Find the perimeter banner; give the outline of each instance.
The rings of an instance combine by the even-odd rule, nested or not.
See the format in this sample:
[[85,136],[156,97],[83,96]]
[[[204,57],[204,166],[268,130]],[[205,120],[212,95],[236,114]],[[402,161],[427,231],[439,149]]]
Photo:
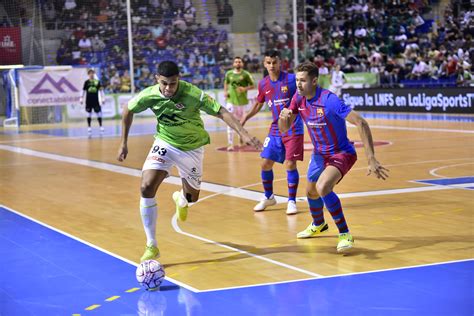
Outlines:
[[65,105],[70,104],[79,104],[79,100],[81,96],[84,82],[88,79],[87,68],[73,68],[62,70],[41,69],[35,70],[19,70],[19,84],[20,106],[24,107],[45,106]]
[[344,89],[342,93],[342,100],[356,110],[375,111],[402,112],[448,113],[474,113],[474,88],[463,87],[457,88],[443,88],[435,89],[431,88],[417,89]]

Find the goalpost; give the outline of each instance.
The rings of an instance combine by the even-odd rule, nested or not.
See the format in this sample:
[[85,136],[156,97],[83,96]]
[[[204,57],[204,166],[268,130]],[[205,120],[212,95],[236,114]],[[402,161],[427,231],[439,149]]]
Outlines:
[[18,127],[19,125],[42,124],[60,123],[68,121],[68,117],[66,113],[65,106],[82,106],[79,99],[82,95],[83,83],[88,77],[87,72],[87,68],[83,67],[61,66],[51,66],[43,67],[39,66],[37,67],[27,67],[12,69],[8,73],[10,101],[7,105],[10,109],[11,116],[4,121],[4,127]]

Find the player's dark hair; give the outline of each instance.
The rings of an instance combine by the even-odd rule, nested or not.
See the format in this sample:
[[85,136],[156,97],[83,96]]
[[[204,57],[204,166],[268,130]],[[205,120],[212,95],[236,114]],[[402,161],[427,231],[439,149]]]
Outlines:
[[313,78],[318,77],[319,73],[319,69],[318,68],[314,63],[310,62],[303,62],[296,67],[295,72],[307,72],[309,77]]
[[239,56],[235,56],[233,60],[235,61],[237,59],[241,60],[243,63],[243,59]]
[[281,59],[281,56],[279,51],[274,49],[270,50],[267,50],[264,55],[264,57],[279,58]]
[[175,62],[171,61],[164,61],[160,63],[158,67],[158,75],[160,75],[166,77],[170,77],[174,76],[179,75],[180,71],[178,66]]
[[89,74],[94,73],[96,72],[92,69],[89,69],[87,72]]

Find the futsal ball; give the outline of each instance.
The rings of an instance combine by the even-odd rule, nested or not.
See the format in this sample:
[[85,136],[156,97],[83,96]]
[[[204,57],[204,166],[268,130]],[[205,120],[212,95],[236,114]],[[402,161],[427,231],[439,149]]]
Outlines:
[[136,277],[139,284],[147,290],[157,290],[163,281],[165,276],[165,272],[162,266],[158,261],[154,260],[146,260],[139,264],[136,270]]

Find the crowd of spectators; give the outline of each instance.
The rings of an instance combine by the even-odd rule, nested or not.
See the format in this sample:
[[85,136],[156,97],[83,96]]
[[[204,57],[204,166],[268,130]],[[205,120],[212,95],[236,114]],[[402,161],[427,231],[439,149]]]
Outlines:
[[[131,0],[132,18],[134,81],[137,92],[153,84],[157,63],[162,60],[174,60],[181,67],[183,79],[191,82],[204,89],[212,89],[222,87],[222,80],[225,70],[230,67],[231,59],[227,32],[215,28],[212,23],[204,26],[196,22],[196,10],[190,0]],[[125,1],[117,0],[100,0],[97,6],[90,6],[90,1],[70,0],[63,1],[65,7],[60,17],[54,17],[55,21],[47,19],[47,23],[60,23],[67,37],[63,39],[60,47],[57,52],[57,64],[98,65],[101,69],[101,79],[105,82],[106,92],[129,92],[131,87],[131,79],[129,71],[129,59],[127,25],[124,5]],[[56,1],[46,0],[46,7],[54,5]]]
[[[428,16],[434,4],[427,1],[406,0],[382,1],[306,0],[305,18],[299,18],[297,26],[300,53],[299,60],[312,60],[324,71],[331,71],[335,64],[339,64],[345,73],[358,72],[370,72],[379,74],[382,85],[393,86],[401,83],[405,85],[422,82],[427,85],[468,85],[472,79],[471,69],[474,46],[472,40],[474,33],[473,13],[469,2],[452,0],[444,12],[444,17],[439,21],[428,20],[423,16]],[[270,25],[264,24],[260,30],[260,36],[263,50],[275,48],[281,50],[286,67],[292,68],[293,26],[288,22],[284,25],[274,22]]]
[[[429,18],[434,16],[431,11],[437,4],[432,0],[357,0],[299,0],[305,3],[305,13],[297,22],[299,61],[311,60],[319,66],[321,74],[330,73],[337,63],[345,73],[358,72],[369,72],[378,74],[382,86],[408,85],[414,82],[421,82],[425,85],[470,85],[473,80],[472,70],[474,25],[472,8],[469,0],[451,0],[448,6],[442,9],[442,17],[434,21]],[[167,59],[177,61],[183,72],[183,78],[205,89],[220,88],[225,71],[231,67],[231,56],[227,32],[211,25],[202,25],[196,22],[196,10],[190,0],[131,0],[132,18],[134,81],[138,91],[154,83],[154,75],[157,62]],[[63,30],[64,37],[58,50],[56,60],[58,64],[77,65],[95,65],[101,68],[101,77],[108,92],[130,92],[129,58],[126,7],[126,0],[40,0],[43,22],[48,29]],[[263,24],[259,32],[262,52],[269,49],[278,49],[281,53],[283,70],[291,70],[293,66],[293,26],[289,21],[282,25],[277,22]],[[24,1],[20,0],[17,6],[8,6],[10,18],[4,17],[0,20],[0,26],[29,25]],[[256,72],[262,71],[261,52],[247,52],[242,57],[247,71]],[[216,15],[218,23],[228,23],[233,14],[233,9],[228,0],[215,0],[218,11]]]

